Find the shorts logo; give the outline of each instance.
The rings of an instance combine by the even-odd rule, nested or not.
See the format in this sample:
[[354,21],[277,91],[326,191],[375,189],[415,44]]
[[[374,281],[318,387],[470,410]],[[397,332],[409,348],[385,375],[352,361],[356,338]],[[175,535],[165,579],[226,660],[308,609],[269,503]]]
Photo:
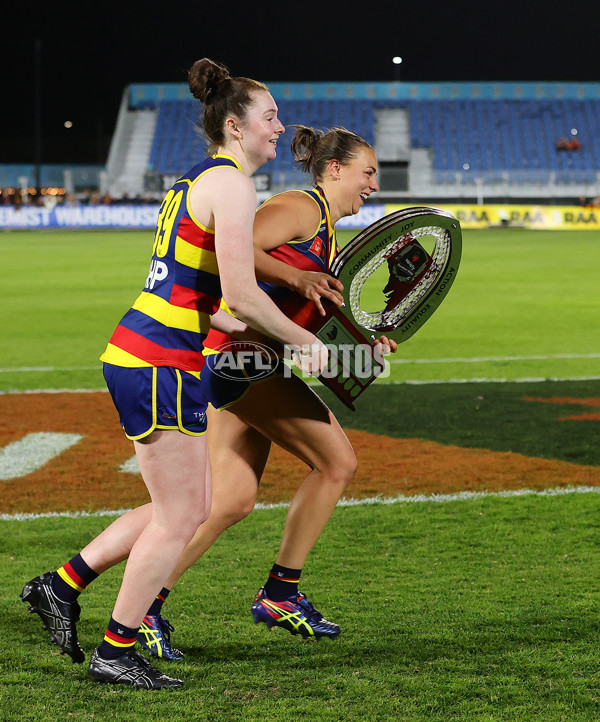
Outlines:
[[254,381],[265,378],[271,374],[278,361],[278,354],[270,347],[261,343],[246,344],[238,342],[229,342],[214,349],[218,352],[212,360],[212,370],[215,375],[228,380],[239,381]]
[[168,419],[175,420],[177,417],[176,413],[172,409],[165,407],[159,408],[159,412],[162,418]]

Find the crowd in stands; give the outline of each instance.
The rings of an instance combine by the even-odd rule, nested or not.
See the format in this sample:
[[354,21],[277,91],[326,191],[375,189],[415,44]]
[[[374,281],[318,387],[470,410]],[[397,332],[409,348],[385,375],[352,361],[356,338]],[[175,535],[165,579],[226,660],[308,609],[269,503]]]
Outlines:
[[44,194],[37,192],[24,194],[20,188],[9,188],[0,190],[0,206],[12,205],[18,208],[24,205],[51,208],[57,205],[73,206],[94,205],[133,205],[160,204],[163,198],[155,197],[130,196],[126,193],[119,197],[112,197],[107,193],[101,194],[97,191],[78,193],[70,193]]
[[565,151],[569,152],[581,150],[581,144],[579,140],[575,137],[569,140],[569,139],[563,136],[556,141],[555,145],[556,151]]
[[580,205],[583,207],[593,209],[600,208],[600,196],[592,197],[582,196],[580,199]]

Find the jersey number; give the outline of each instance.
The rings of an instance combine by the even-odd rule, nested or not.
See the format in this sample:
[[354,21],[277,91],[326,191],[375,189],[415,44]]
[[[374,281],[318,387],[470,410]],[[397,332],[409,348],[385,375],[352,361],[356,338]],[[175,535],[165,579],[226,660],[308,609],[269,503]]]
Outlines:
[[157,227],[153,247],[153,256],[163,257],[167,254],[175,221],[183,198],[183,190],[176,193],[172,188],[166,195],[159,212],[157,223]]

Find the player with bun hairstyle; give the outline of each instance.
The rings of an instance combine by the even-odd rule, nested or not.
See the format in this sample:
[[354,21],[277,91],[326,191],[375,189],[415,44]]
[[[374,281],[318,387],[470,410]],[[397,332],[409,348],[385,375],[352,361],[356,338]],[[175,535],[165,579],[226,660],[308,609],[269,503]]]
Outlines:
[[[208,434],[213,481],[213,503],[209,519],[201,525],[179,561],[163,591],[168,592],[184,572],[214,543],[223,531],[248,515],[254,506],[259,485],[273,441],[309,465],[310,471],[291,501],[279,550],[264,587],[259,590],[251,610],[255,621],[283,627],[305,637],[335,637],[341,632],[338,625],[325,619],[297,588],[305,561],[354,474],[357,461],[349,440],[331,410],[299,377],[282,373],[281,362],[274,362],[270,376],[251,381],[257,374],[248,343],[238,344],[231,337],[212,329],[205,342],[207,361],[201,376],[210,400]],[[263,288],[284,308],[301,296],[312,299],[323,314],[322,296],[341,303],[341,283],[327,274],[337,250],[335,224],[340,218],[357,213],[371,194],[377,190],[377,159],[370,144],[345,128],[333,128],[325,133],[298,125],[291,146],[296,161],[304,171],[313,174],[314,188],[284,192],[269,199],[257,211],[254,229],[257,275]],[[183,655],[170,644],[171,625],[160,617],[162,602],[158,599],[137,636],[140,642],[152,654],[169,659],[180,659]],[[225,348],[229,354],[245,350],[237,369],[228,364],[226,378],[219,374]],[[396,344],[383,337],[378,342],[396,348]]]
[[[205,58],[195,63],[188,74],[191,93],[205,105],[204,127],[211,144],[210,155],[181,177],[167,193],[159,212],[149,273],[143,290],[117,326],[102,356],[105,378],[126,435],[132,440],[151,503],[125,513],[61,568],[27,582],[20,596],[41,619],[53,642],[76,663],[85,659],[77,638],[76,625],[80,611],[77,596],[100,572],[127,558],[121,587],[103,640],[92,656],[88,672],[95,681],[129,685],[147,689],[181,687],[181,680],[164,675],[133,648],[142,620],[173,570],[183,550],[209,514],[211,503],[211,482],[206,435],[206,399],[200,376],[204,363],[203,344],[212,323],[243,335],[249,326],[285,344],[303,348],[297,356],[303,369],[317,373],[327,363],[327,351],[313,334],[289,320],[255,281],[252,232],[257,200],[251,175],[276,155],[277,141],[285,129],[277,117],[277,107],[265,84],[244,77],[232,77],[224,66]],[[218,309],[223,294],[237,319]]]

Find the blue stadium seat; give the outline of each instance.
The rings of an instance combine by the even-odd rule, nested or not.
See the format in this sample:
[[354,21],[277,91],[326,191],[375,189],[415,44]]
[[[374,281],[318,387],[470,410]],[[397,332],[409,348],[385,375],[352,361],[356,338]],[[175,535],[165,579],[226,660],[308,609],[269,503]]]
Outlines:
[[[280,117],[286,126],[297,123],[325,130],[336,125],[342,125],[358,133],[374,145],[376,111],[380,108],[403,108],[408,110],[411,146],[415,148],[430,148],[432,153],[434,170],[463,172],[463,163],[469,163],[471,170],[579,171],[587,177],[600,170],[600,134],[595,133],[600,124],[600,100],[494,100],[490,99],[375,101],[346,99],[318,100],[308,98],[301,100],[278,99]],[[159,102],[156,129],[150,156],[150,165],[157,173],[181,173],[198,161],[204,152],[205,142],[197,127],[198,104],[191,100],[173,100]],[[291,127],[280,143],[276,160],[269,166],[270,173],[289,171],[293,161],[289,145],[292,132]],[[577,128],[582,148],[577,153],[556,152],[555,143],[560,136],[571,137],[571,128]]]

